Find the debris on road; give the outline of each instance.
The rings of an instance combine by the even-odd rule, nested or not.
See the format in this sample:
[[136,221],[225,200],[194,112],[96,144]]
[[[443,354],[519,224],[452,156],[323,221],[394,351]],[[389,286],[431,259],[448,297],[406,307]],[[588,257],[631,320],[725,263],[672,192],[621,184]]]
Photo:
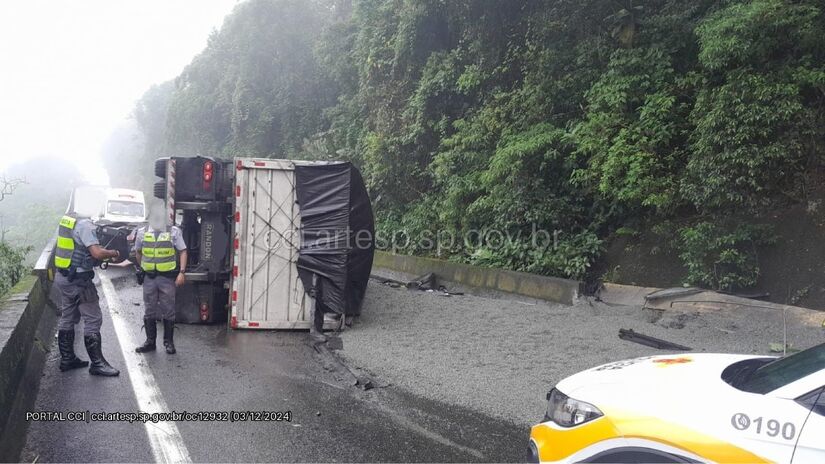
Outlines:
[[371,379],[365,376],[361,376],[357,375],[343,362],[339,358],[329,347],[327,344],[312,344],[313,348],[321,357],[325,369],[335,372],[343,377],[349,385],[357,387],[364,391],[372,389],[375,386]]
[[397,288],[401,287],[406,286],[406,282],[401,281],[393,279],[375,275],[370,275],[370,279],[372,279],[384,285],[388,286],[392,288]]
[[403,287],[410,289],[419,290],[432,293],[439,292],[439,296],[460,296],[465,294],[462,292],[451,292],[443,285],[437,285],[437,276],[433,273],[428,273],[407,282],[375,275],[370,275],[370,278],[379,282],[392,288],[398,288]]
[[700,293],[704,290],[696,287],[690,287],[684,288],[676,287],[674,288],[669,288],[655,291],[644,296],[644,300],[643,309],[648,309],[651,305],[661,300],[678,298]]
[[743,293],[726,291],[722,290],[718,290],[717,292],[722,294],[729,295],[741,298],[763,300],[767,300],[771,297],[769,292]]
[[405,285],[409,289],[427,290],[431,290],[436,288],[436,275],[433,273],[427,273],[412,280]]
[[688,351],[692,351],[692,348],[681,345],[661,339],[635,332],[633,329],[619,329],[619,338],[628,341],[659,349],[667,350]]

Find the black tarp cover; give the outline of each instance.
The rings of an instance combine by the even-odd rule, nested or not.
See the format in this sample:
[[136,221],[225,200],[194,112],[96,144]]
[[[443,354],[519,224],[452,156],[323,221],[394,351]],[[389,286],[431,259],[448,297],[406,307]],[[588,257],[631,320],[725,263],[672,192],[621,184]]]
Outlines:
[[300,209],[301,223],[301,240],[297,268],[305,288],[308,292],[312,287],[313,274],[318,276],[316,285],[317,303],[324,312],[332,312],[359,316],[372,265],[374,252],[374,219],[367,191],[359,171],[347,161],[340,163],[296,165],[295,170],[297,201]]

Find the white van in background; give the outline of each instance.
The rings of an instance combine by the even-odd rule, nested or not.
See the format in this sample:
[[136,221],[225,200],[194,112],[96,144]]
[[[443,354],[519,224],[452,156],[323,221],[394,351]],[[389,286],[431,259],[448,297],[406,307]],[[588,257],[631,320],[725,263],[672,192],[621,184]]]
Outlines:
[[79,186],[74,189],[66,213],[72,213],[79,210],[86,211],[98,211],[90,218],[97,224],[120,224],[139,225],[146,222],[146,208],[143,192],[135,190],[97,186]]
[[101,219],[108,222],[115,223],[138,224],[146,222],[146,209],[143,192],[135,190],[116,188],[107,188],[105,194],[105,208]]
[[135,230],[146,223],[146,208],[143,192],[135,190],[97,186],[80,186],[73,189],[67,210],[67,214],[76,213],[80,211],[88,212],[97,211],[90,218],[97,227],[98,238],[105,247],[116,249],[124,256],[128,256],[130,261],[134,261],[134,248]]

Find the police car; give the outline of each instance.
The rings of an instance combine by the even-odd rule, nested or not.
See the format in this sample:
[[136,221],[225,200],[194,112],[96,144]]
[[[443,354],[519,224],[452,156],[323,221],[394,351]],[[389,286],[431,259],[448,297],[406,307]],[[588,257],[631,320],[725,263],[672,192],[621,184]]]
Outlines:
[[783,358],[721,354],[694,354],[644,357],[602,365],[566,378],[548,393],[546,413],[543,422],[531,428],[530,457],[533,462],[658,462],[677,463],[694,462],[747,463],[777,462],[784,463],[825,463],[825,343]]

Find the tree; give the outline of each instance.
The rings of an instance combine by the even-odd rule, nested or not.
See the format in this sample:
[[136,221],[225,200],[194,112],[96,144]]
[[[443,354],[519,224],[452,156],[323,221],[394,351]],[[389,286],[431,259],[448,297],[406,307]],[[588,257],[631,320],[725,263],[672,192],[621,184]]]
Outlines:
[[0,175],[0,201],[2,201],[8,196],[12,195],[17,188],[22,184],[27,184],[26,180],[23,178],[9,178],[5,175]]

